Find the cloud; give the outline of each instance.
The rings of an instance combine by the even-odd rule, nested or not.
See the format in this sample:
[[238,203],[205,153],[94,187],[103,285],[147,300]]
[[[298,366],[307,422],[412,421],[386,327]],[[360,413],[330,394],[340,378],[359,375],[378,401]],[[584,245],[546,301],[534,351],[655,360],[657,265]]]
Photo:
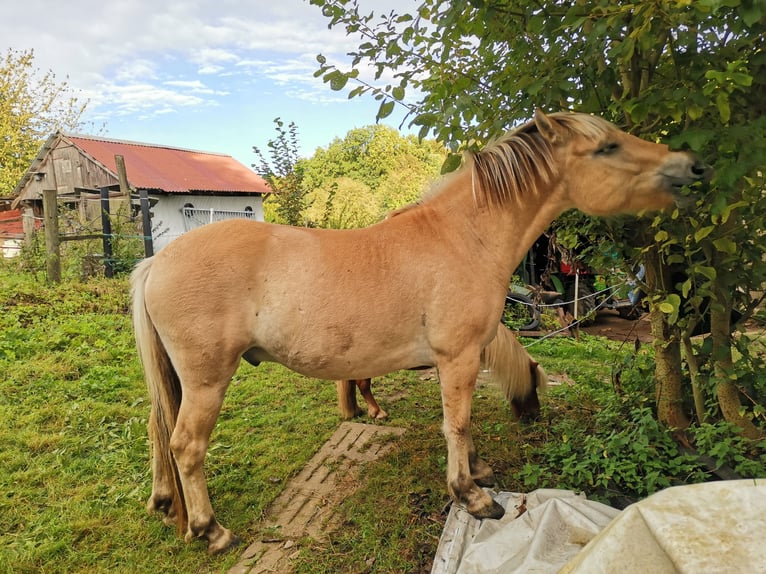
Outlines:
[[173,88],[185,89],[192,93],[204,95],[211,95],[224,96],[230,94],[227,91],[214,89],[207,86],[199,80],[170,80],[163,82],[163,85]]
[[[225,132],[220,145],[229,145],[235,132],[264,130],[263,117],[289,116],[311,127],[313,140],[305,145],[311,149],[350,128],[373,122],[378,103],[371,100],[366,108],[358,99],[348,104],[348,89],[336,92],[314,74],[318,66],[316,55],[321,53],[342,70],[350,67],[347,53],[359,46],[360,38],[347,35],[343,27],[328,29],[328,19],[307,0],[283,0],[279,2],[236,0],[132,0],[128,2],[104,2],[100,0],[70,0],[66,3],[52,3],[47,0],[5,3],[0,21],[0,43],[21,50],[35,49],[35,65],[44,71],[52,70],[58,78],[65,78],[78,97],[89,100],[84,123],[107,124],[111,121],[128,132],[128,139],[165,141],[173,137],[185,138],[176,145],[184,145],[194,137],[200,137],[199,149],[210,147],[211,131]],[[387,0],[386,11],[415,10],[420,0]],[[373,68],[362,68],[359,77],[375,84],[396,83],[390,74],[375,82]],[[378,0],[359,0],[362,7],[377,8]],[[366,110],[364,118],[356,121],[351,110]],[[330,109],[341,110],[338,117],[328,115]],[[248,154],[252,145],[242,145]]]
[[98,92],[85,92],[94,105],[94,120],[100,121],[111,116],[124,116],[140,113],[143,118],[156,114],[166,114],[184,108],[212,105],[213,101],[186,91],[182,89],[169,89],[149,83],[131,83],[126,85],[117,83],[102,83]]
[[193,83],[204,77],[238,78],[245,72],[271,81],[280,86],[296,83],[300,85],[294,96],[311,90],[326,91],[326,87],[312,76],[316,68],[315,55],[321,51],[347,51],[354,46],[342,29],[328,30],[325,19],[317,8],[305,2],[260,3],[256,6],[244,0],[170,0],[160,3],[155,0],[110,3],[93,0],[70,0],[66,5],[57,3],[37,7],[46,18],[29,19],[29,13],[44,0],[30,0],[21,10],[19,2],[9,6],[0,20],[0,37],[21,49],[34,48],[36,65],[68,77],[70,85],[83,91],[91,100],[90,108],[106,106],[120,114],[155,107],[158,113],[166,113],[167,107],[209,105],[227,91],[199,83],[195,98],[188,95]]

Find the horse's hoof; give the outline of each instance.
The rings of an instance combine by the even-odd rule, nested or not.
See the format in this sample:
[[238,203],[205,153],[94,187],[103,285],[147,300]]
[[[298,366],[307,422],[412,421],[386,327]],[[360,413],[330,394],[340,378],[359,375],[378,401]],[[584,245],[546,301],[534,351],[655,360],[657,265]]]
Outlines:
[[220,554],[236,547],[241,543],[241,539],[226,529],[224,529],[231,537],[228,541],[222,540],[218,540],[214,542],[211,541],[208,546],[208,554],[213,555]]
[[481,487],[490,487],[495,485],[496,481],[493,472],[488,475],[479,477],[473,477],[476,484]]
[[471,477],[478,486],[485,487],[489,487],[495,485],[495,477],[491,466],[481,459],[477,458],[471,465]]
[[481,508],[475,511],[468,511],[475,518],[480,520],[487,519],[499,519],[503,517],[505,513],[505,509],[500,504],[493,500],[492,503],[488,508]]
[[167,526],[175,526],[177,523],[177,514],[173,506],[169,497],[159,497],[151,496],[146,505],[147,512],[150,514],[156,513],[161,515],[163,524]]
[[160,513],[165,515],[169,514],[172,503],[170,496],[159,496],[152,494],[146,504],[146,509],[148,513]]

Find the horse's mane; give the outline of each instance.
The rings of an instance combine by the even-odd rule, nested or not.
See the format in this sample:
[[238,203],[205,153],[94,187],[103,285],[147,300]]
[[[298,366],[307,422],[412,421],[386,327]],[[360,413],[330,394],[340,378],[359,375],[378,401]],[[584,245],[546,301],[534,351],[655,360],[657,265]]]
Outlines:
[[[523,190],[537,195],[540,186],[550,182],[556,171],[550,143],[541,135],[532,119],[489,143],[480,151],[467,155],[464,169],[472,170],[474,182],[473,191],[475,200],[481,205],[498,205],[518,200]],[[599,117],[581,113],[558,112],[547,115],[571,133],[595,140],[601,139],[616,127]],[[418,200],[388,213],[384,219],[389,219],[418,207],[439,194],[445,187],[447,179],[438,182]]]
[[[534,121],[529,121],[488,144],[485,148],[471,156],[471,162],[468,166],[472,171],[479,188],[474,187],[475,198],[481,203],[489,205],[497,205],[516,200],[524,189],[536,194],[540,185],[546,185],[555,175],[556,167],[553,161],[551,145],[539,132]],[[615,129],[610,123],[598,117],[579,113],[559,112],[547,116],[572,133],[593,139],[600,139],[607,133]]]

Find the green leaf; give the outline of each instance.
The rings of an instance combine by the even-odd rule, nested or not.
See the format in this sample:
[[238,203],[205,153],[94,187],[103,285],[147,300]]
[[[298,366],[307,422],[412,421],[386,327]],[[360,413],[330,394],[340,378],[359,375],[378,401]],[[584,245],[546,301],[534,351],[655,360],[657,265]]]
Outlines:
[[336,72],[330,76],[330,85],[331,89],[335,91],[339,91],[343,89],[348,81],[348,77],[340,72]]
[[694,239],[697,243],[708,236],[715,228],[715,226],[707,226],[697,230],[694,234]]
[[382,102],[379,108],[378,112],[376,116],[376,120],[382,119],[390,115],[394,108],[395,102],[392,100],[387,100]]
[[717,277],[717,273],[715,267],[706,266],[699,264],[692,267],[694,272],[704,276],[712,281]]
[[690,292],[693,284],[692,285],[692,280],[688,279],[682,284],[681,289],[681,293],[684,298],[688,298]]
[[674,324],[677,321],[681,303],[680,295],[673,293],[667,296],[665,300],[658,305],[659,310],[668,316],[667,320],[670,324]]
[[445,160],[442,165],[441,170],[442,175],[453,172],[455,170],[461,165],[462,161],[462,154],[450,153]]
[[748,27],[752,27],[764,17],[764,7],[762,2],[753,1],[751,2],[743,2],[738,6],[738,11],[743,21]]
[[733,211],[741,207],[745,207],[749,205],[749,203],[745,201],[739,201],[734,203],[726,205],[720,212],[721,218],[721,222],[724,223],[728,220],[732,212]]
[[713,241],[713,244],[718,251],[726,253],[731,255],[737,253],[737,244],[733,241],[728,238],[723,237],[717,239]]
[[405,94],[405,91],[403,87],[399,86],[394,86],[392,90],[392,95],[396,100],[400,101],[404,98]]
[[731,74],[731,79],[739,86],[749,87],[752,85],[753,77],[747,74],[739,72],[734,72],[736,73]]
[[722,123],[726,124],[730,121],[731,114],[729,102],[729,95],[723,91],[719,91],[716,96],[716,103]]

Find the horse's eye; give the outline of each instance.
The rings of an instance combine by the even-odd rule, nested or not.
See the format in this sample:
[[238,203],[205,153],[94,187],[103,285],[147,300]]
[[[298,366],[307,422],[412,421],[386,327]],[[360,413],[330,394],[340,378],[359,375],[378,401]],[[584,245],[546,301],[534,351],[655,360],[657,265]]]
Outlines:
[[612,142],[606,143],[596,150],[595,155],[610,155],[614,153],[619,149],[619,144]]

